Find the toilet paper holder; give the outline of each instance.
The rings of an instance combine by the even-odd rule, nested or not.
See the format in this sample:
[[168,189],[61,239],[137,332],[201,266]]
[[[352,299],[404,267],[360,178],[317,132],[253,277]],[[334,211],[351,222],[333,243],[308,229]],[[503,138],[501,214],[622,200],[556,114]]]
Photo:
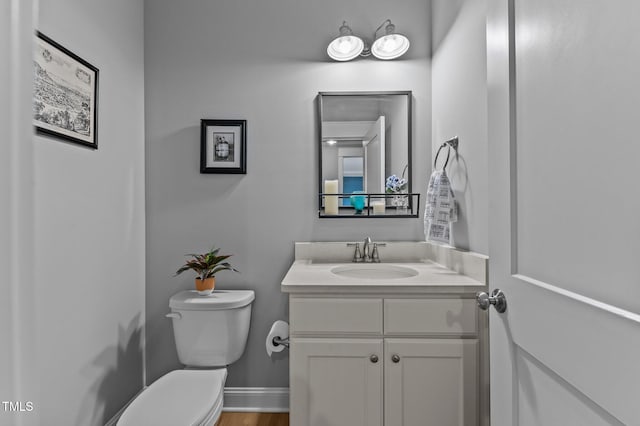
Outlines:
[[284,338],[278,337],[280,336],[275,336],[272,340],[274,345],[277,346],[281,345],[287,348],[290,346],[289,339],[288,337]]
[[273,353],[281,352],[290,347],[289,334],[289,325],[286,321],[280,320],[276,320],[272,325],[270,330],[266,337],[265,341],[266,351],[268,356],[271,357]]

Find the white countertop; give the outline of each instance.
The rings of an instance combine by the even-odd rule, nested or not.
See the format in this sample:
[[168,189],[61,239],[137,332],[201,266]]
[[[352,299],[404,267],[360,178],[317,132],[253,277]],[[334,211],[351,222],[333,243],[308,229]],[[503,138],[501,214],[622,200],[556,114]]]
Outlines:
[[[281,283],[281,290],[286,293],[315,293],[319,294],[382,293],[386,295],[416,293],[422,294],[471,293],[485,289],[487,284],[487,276],[488,256],[426,242],[403,242],[386,242],[379,250],[382,263],[375,264],[353,263],[354,249],[345,242],[295,242],[295,259]],[[335,267],[378,268],[412,268],[417,275],[401,278],[388,278],[338,275],[332,272]]]
[[477,291],[485,287],[484,283],[458,273],[430,260],[406,263],[400,262],[389,262],[381,264],[371,264],[373,268],[386,265],[393,267],[407,267],[416,271],[417,275],[409,277],[385,279],[341,276],[333,273],[332,269],[340,266],[357,265],[366,268],[365,264],[338,262],[333,263],[317,262],[307,259],[295,260],[282,282],[281,288],[283,292],[290,293],[357,293],[364,292],[387,293],[433,293],[468,292]]

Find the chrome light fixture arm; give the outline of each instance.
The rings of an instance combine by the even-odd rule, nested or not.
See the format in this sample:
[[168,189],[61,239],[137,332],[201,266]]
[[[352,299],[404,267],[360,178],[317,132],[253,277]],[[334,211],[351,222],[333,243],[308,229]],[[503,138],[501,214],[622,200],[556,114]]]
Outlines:
[[[378,33],[383,27],[391,25],[393,31],[396,27],[391,23],[390,19],[386,19],[374,32],[372,39],[374,43],[377,38]],[[359,55],[362,57],[367,57],[371,55],[371,45],[372,43],[370,43],[365,39],[363,39],[364,44],[364,48],[361,54]],[[387,33],[389,33],[388,30]]]
[[386,19],[375,31],[373,36],[373,40],[377,40],[377,34],[384,26],[385,28],[386,34],[389,34],[395,31],[395,25],[393,25],[390,19]]

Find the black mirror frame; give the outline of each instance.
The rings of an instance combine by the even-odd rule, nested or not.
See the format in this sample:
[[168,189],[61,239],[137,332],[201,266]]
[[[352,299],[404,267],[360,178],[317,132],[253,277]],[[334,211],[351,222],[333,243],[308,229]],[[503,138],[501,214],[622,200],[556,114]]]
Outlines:
[[[348,91],[344,92],[319,92],[317,96],[317,138],[318,174],[318,194],[323,194],[323,189],[322,146],[323,101],[323,97],[338,96],[366,96],[385,95],[383,96],[398,95],[407,96],[407,114],[408,136],[407,144],[408,146],[408,164],[407,171],[408,181],[407,190],[410,195],[412,191],[413,172],[412,147],[413,126],[412,121],[412,99],[413,101],[412,91]],[[357,217],[368,218],[372,217],[379,218],[398,218],[398,216],[348,216],[351,217]],[[318,197],[318,211],[322,211],[322,196]],[[407,215],[406,218],[417,217],[417,212],[416,215]],[[330,217],[320,215],[321,218]]]

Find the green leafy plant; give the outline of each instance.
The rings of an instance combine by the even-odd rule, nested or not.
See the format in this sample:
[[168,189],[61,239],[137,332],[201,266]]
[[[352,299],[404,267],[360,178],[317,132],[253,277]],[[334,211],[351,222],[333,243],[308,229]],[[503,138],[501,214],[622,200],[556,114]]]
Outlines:
[[188,270],[193,270],[197,274],[199,278],[203,280],[207,278],[214,277],[216,273],[226,270],[230,270],[236,272],[240,272],[230,265],[226,260],[233,255],[218,255],[220,249],[213,247],[209,252],[201,254],[186,254],[192,258],[187,260],[185,264],[176,271],[176,276]]

